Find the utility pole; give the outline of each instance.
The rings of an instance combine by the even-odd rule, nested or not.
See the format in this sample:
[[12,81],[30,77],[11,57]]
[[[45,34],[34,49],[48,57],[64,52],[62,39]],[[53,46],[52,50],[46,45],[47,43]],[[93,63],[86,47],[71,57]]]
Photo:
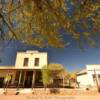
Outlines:
[[97,89],[99,93],[100,91],[100,87],[99,86],[97,77],[95,69],[94,68],[94,72],[96,83]]

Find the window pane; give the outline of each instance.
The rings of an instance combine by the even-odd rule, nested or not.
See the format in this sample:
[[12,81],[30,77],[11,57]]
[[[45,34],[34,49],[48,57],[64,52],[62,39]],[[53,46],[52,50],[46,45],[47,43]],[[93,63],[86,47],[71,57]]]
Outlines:
[[24,61],[23,66],[28,66],[28,61],[29,59],[28,58],[24,58]]
[[39,58],[35,58],[35,63],[34,64],[35,66],[39,66]]

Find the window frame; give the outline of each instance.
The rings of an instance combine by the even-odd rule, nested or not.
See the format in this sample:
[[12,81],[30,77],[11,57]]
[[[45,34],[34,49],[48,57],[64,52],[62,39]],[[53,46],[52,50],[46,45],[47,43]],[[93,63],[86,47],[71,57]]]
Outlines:
[[29,59],[27,56],[25,59],[24,57],[23,65],[24,67],[28,67]]
[[34,61],[34,66],[39,66],[40,58],[35,58]]

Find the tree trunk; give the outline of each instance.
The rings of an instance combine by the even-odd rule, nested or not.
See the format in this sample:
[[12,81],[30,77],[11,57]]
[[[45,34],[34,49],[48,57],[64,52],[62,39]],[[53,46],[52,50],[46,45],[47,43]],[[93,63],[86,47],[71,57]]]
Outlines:
[[47,85],[44,86],[45,93],[47,93],[46,89],[47,91]]

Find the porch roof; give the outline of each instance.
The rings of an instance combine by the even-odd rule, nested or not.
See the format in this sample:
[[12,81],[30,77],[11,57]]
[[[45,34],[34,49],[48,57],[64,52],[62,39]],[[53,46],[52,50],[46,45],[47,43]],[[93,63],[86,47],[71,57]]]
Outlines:
[[87,70],[85,69],[82,70],[77,73],[77,77],[78,76],[82,75],[87,74]]
[[0,70],[38,70],[40,69],[29,68],[29,67],[17,68],[14,66],[0,66]]

